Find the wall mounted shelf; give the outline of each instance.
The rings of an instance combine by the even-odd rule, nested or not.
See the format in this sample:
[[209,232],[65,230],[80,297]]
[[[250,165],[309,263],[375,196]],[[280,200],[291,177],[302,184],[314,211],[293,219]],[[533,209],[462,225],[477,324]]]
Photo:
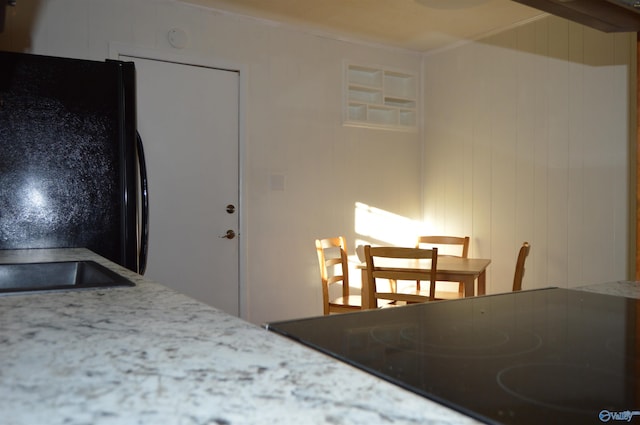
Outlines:
[[367,66],[349,64],[345,66],[345,87],[344,124],[347,125],[405,131],[417,131],[418,102],[417,89],[417,77],[413,74]]

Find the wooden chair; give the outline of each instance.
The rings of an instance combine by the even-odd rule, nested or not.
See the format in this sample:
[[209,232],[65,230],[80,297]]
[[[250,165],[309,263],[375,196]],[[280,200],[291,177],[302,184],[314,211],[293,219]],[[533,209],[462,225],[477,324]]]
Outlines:
[[524,276],[525,268],[525,262],[530,250],[530,246],[528,242],[524,242],[519,251],[517,259],[514,277],[512,291],[520,291],[522,288],[522,281]]
[[[426,247],[439,247],[454,246],[458,247],[459,257],[464,258],[468,258],[469,247],[470,241],[470,237],[442,236],[418,236],[415,247],[419,249],[423,245],[429,245]],[[464,297],[464,283],[460,281],[458,289],[458,297],[460,298]],[[444,255],[450,255],[449,253]],[[420,287],[418,282],[418,288]]]
[[[434,301],[438,253],[437,248],[429,249],[394,247],[372,247],[368,244],[364,248],[367,272],[367,281],[368,289],[378,308],[378,300],[391,300],[395,302],[417,303],[421,302]],[[429,292],[418,289],[398,291],[392,288],[389,292],[378,291],[376,283],[378,279],[387,279],[394,282],[401,280],[416,281],[428,280],[430,283]],[[426,268],[421,269],[417,268],[418,260],[431,260]],[[401,260],[401,264],[384,264],[386,260]]]
[[[350,295],[349,281],[348,260],[346,244],[345,238],[341,236],[332,238],[318,239],[315,242],[320,270],[322,286],[323,308],[323,314],[352,312],[362,310],[362,305],[361,295]],[[341,290],[342,296],[335,298],[330,297],[330,287],[336,285],[341,285]],[[336,266],[340,266],[340,270],[336,271]]]

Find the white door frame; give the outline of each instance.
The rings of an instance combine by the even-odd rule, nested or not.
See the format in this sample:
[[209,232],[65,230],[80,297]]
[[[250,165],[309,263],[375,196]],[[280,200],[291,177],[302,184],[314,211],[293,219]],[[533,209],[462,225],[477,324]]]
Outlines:
[[238,278],[239,292],[239,304],[240,318],[248,319],[247,290],[246,286],[247,266],[247,247],[245,242],[247,238],[246,226],[245,179],[245,107],[247,81],[246,66],[229,62],[218,58],[191,53],[187,54],[180,52],[146,48],[120,43],[109,43],[109,58],[117,60],[120,55],[138,57],[143,59],[172,62],[186,65],[199,66],[237,72],[239,76],[239,109],[238,113],[239,123],[238,133],[239,137],[238,173],[239,185],[238,189],[239,229],[238,248],[239,262]]

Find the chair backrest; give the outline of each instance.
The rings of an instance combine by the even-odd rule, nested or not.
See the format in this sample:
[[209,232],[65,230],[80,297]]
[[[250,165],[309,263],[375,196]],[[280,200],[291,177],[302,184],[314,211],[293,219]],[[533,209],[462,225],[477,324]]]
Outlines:
[[[420,248],[424,243],[430,247],[438,247],[448,245],[455,245],[460,247],[460,254],[456,256],[464,258],[468,258],[470,239],[468,236],[464,237],[448,236],[418,236],[417,238],[415,247]],[[441,251],[440,255],[450,255]]]
[[525,262],[530,250],[530,246],[528,242],[524,242],[519,251],[517,259],[514,277],[512,291],[520,291],[522,288],[522,283],[525,270]]
[[[348,254],[347,253],[346,241],[343,236],[330,238],[318,239],[315,241],[322,283],[323,309],[325,315],[329,313],[329,286],[333,284],[342,284],[342,295],[346,300],[349,296]],[[340,270],[336,271],[336,265],[340,265]]]
[[[376,308],[378,298],[412,302],[422,302],[435,300],[435,289],[438,253],[437,248],[429,249],[398,247],[373,247],[367,244],[364,249],[366,263],[368,291],[370,295],[376,302]],[[427,297],[416,293],[412,294],[386,292],[388,293],[377,292],[376,283],[377,278],[395,281],[400,280],[430,280],[430,290]],[[414,260],[431,260],[427,266],[425,262],[418,265],[419,261]],[[391,259],[387,264],[383,264],[386,259]],[[391,264],[395,260],[400,260],[400,262]]]
[[[451,236],[418,236],[417,238],[415,247],[419,248],[423,245],[428,245],[424,248],[432,248],[436,247],[440,249],[439,255],[457,256],[463,258],[468,258],[470,239],[468,236],[463,237]],[[464,283],[460,282],[458,285],[458,297],[464,297]],[[451,254],[449,248],[455,248],[456,254]],[[420,283],[417,281],[418,288],[420,288]]]

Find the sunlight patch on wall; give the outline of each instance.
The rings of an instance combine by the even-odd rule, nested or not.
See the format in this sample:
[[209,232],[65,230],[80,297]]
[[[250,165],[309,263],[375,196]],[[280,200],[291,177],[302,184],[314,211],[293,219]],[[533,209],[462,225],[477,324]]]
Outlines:
[[364,245],[368,244],[375,245],[414,246],[416,238],[424,228],[423,223],[403,216],[362,203],[356,201],[355,208],[355,231],[358,237],[355,245]]

